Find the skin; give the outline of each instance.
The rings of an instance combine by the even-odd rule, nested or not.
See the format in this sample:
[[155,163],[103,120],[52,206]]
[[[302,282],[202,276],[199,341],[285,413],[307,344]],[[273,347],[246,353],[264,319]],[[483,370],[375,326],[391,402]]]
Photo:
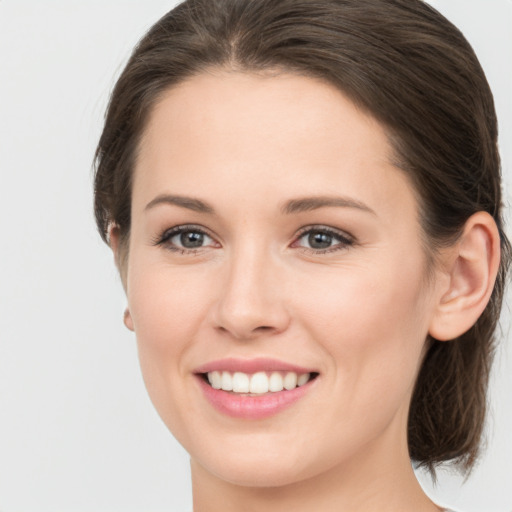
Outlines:
[[[375,120],[359,110],[336,89],[317,80],[284,73],[268,76],[218,70],[196,76],[166,92],[152,111],[141,145],[134,176],[129,257],[123,272],[129,308],[124,322],[136,332],[142,371],[150,397],[163,420],[191,456],[195,512],[277,510],[312,511],[440,511],[423,493],[411,470],[405,431],[411,394],[424,351],[427,333],[448,323],[445,313],[462,310],[454,306],[458,290],[469,291],[466,280],[453,278],[449,269],[462,268],[457,250],[427,278],[427,259],[423,249],[416,197],[407,177],[392,165],[392,153],[385,131]],[[270,357],[316,370],[320,374],[306,395],[291,407],[270,418],[253,420],[226,417],[205,400],[193,372],[199,365],[225,357]],[[207,232],[202,248],[183,250],[179,235],[162,242],[162,235],[172,227],[190,224]],[[344,198],[345,204],[287,213],[282,208],[288,201],[311,197]],[[329,252],[310,247],[306,227],[335,230]],[[154,201],[164,194],[198,199],[212,207],[207,211],[195,211],[188,205]],[[467,230],[487,244],[489,229],[481,227]],[[110,235],[118,258],[116,229]],[[488,298],[488,287],[483,287],[481,302]],[[470,253],[475,245],[465,244]]]

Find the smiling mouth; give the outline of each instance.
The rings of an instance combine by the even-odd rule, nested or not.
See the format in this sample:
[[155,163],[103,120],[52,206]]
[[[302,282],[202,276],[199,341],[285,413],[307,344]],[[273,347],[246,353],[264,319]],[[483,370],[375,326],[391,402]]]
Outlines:
[[260,371],[252,374],[241,372],[219,371],[213,371],[201,374],[202,378],[214,389],[241,395],[254,396],[271,393],[276,393],[284,391],[290,391],[298,387],[303,386],[318,376],[318,372],[302,373],[298,373],[291,371],[274,371],[270,372]]

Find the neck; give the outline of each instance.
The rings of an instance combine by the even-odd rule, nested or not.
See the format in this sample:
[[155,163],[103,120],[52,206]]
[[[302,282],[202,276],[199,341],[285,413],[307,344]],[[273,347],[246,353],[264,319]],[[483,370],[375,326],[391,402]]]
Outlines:
[[359,452],[357,456],[310,478],[278,487],[254,487],[238,485],[218,478],[193,460],[191,462],[194,505],[194,512],[238,512],[242,510],[249,512],[280,512],[284,510],[292,510],[296,512],[310,512],[316,510],[323,512],[367,512],[372,509],[381,512],[438,512],[442,509],[434,505],[421,488],[415,476],[410,462],[406,442],[398,447],[393,443],[384,443],[382,439],[368,445],[363,453]]

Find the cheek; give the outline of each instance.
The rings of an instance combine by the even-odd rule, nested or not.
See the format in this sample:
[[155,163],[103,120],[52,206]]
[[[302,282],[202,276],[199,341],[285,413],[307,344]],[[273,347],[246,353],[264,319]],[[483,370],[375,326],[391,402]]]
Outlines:
[[187,356],[190,346],[194,344],[208,309],[212,287],[207,285],[204,275],[196,269],[195,272],[177,270],[161,263],[148,263],[134,257],[129,271],[128,300],[136,334],[141,369],[148,392],[157,410],[163,414],[174,414],[174,397],[180,398],[180,392],[171,395],[170,390],[179,390],[190,370],[187,364]]
[[422,273],[416,268],[397,265],[395,269],[388,267],[351,268],[345,272],[338,271],[327,287],[314,280],[306,284],[310,293],[302,295],[301,304],[303,327],[322,349],[329,364],[325,381],[330,391],[319,406],[323,413],[323,423],[329,426],[326,436],[331,436],[332,444],[327,443],[321,458],[327,463],[335,464],[336,460],[379,436],[390,424],[400,429],[400,438],[407,422],[408,410],[427,332],[427,311],[425,305],[425,287]]
[[378,265],[350,268],[334,272],[328,286],[320,286],[321,282],[312,280],[307,285],[309,293],[302,295],[301,309],[305,328],[310,332],[311,337],[321,343],[332,364],[340,393],[347,389],[362,401],[378,402],[385,395],[395,394],[398,400],[400,394],[407,393],[414,383],[428,329],[429,313],[427,287],[425,283],[423,270],[418,263],[422,257],[411,257],[413,264],[402,263],[400,259],[396,259],[397,264]]
[[163,262],[147,262],[141,257],[138,261],[135,255],[129,270],[128,298],[137,334],[145,344],[152,345],[154,349],[167,350],[176,350],[185,339],[192,339],[188,335],[198,327],[198,320],[204,313],[206,304],[210,303],[210,296],[213,289],[209,277],[211,273],[205,269],[188,267],[173,267]]

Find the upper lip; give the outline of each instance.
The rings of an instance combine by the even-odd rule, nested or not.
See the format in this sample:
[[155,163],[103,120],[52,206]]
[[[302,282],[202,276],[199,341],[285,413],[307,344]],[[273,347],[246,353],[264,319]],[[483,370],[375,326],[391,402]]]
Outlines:
[[315,370],[275,359],[269,358],[255,358],[251,359],[225,358],[206,363],[195,369],[193,373],[207,373],[215,371],[241,372],[251,374],[263,371],[283,371],[294,372],[298,374],[313,373]]

